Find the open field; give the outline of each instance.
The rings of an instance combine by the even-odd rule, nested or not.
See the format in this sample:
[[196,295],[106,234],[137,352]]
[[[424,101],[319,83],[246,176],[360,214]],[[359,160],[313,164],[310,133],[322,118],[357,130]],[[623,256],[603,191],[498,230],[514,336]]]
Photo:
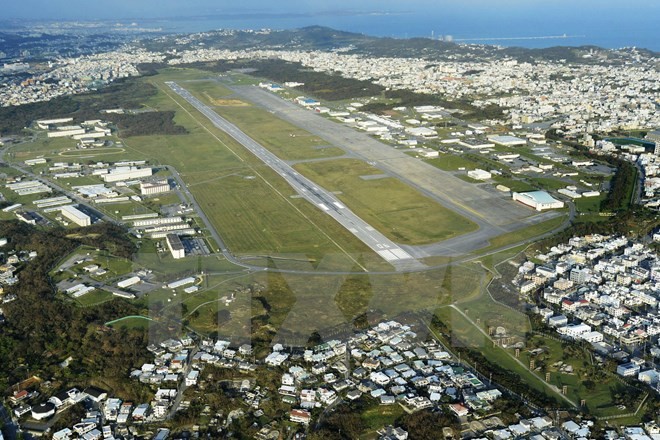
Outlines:
[[460,168],[464,168],[467,170],[472,170],[478,168],[478,164],[469,159],[462,156],[451,154],[444,154],[437,158],[425,160],[428,163],[436,167],[446,171],[456,171]]
[[378,439],[377,431],[385,426],[393,425],[396,420],[406,414],[402,407],[399,405],[386,406],[376,405],[360,412],[360,416],[366,426],[366,431],[361,434],[360,439],[365,440]]
[[97,290],[86,294],[74,300],[81,306],[88,307],[98,305],[117,298],[108,292],[99,290]]
[[[597,416],[607,416],[625,414],[634,412],[643,397],[643,393],[639,393],[639,400],[626,402],[626,407],[621,409],[613,401],[613,389],[627,387],[617,379],[614,374],[605,372],[603,367],[594,364],[589,350],[577,347],[565,349],[560,342],[556,339],[537,334],[531,337],[527,344],[529,349],[542,349],[543,353],[534,355],[528,350],[521,353],[521,359],[528,364],[533,359],[536,367],[536,374],[544,378],[546,373],[550,374],[550,383],[559,389],[563,386],[568,386],[567,395],[577,401],[584,399],[589,412]],[[572,371],[565,370],[566,365],[571,367]]]
[[[250,317],[257,320],[268,331],[286,338],[289,343],[304,341],[313,331],[320,331],[323,336],[328,329],[352,325],[354,319],[365,312],[376,316],[391,317],[413,310],[433,310],[454,301],[477,296],[486,279],[485,274],[478,265],[462,265],[412,274],[356,274],[350,275],[271,273],[228,272],[223,274],[218,272],[198,280],[199,291],[189,294],[184,293],[182,289],[173,292],[169,289],[157,289],[141,300],[145,307],[156,304],[171,310],[183,310],[182,319],[188,321],[191,328],[206,334],[216,331],[229,337],[234,328],[244,328]],[[227,310],[232,318],[219,329],[213,320],[221,310]],[[169,278],[176,279],[193,274],[183,272]],[[234,299],[229,305],[224,302],[233,295]],[[261,286],[254,291],[253,286]]]
[[525,240],[534,238],[557,228],[565,221],[566,215],[562,215],[543,222],[529,226],[520,230],[500,235],[490,239],[490,246],[479,250],[478,253],[488,252],[488,251],[493,250]]
[[601,203],[606,197],[606,195],[602,195],[597,197],[583,198],[578,199],[574,201],[576,208],[578,212],[595,213],[600,212],[600,207]]
[[282,159],[287,160],[306,160],[340,156],[345,153],[340,148],[329,146],[325,141],[273,116],[264,110],[253,107],[246,108],[221,108],[215,109],[219,114],[246,132],[250,133],[251,137]]
[[524,366],[518,363],[514,357],[505,349],[493,344],[492,341],[459,312],[448,307],[437,310],[436,314],[440,319],[448,325],[451,331],[451,341],[449,341],[451,346],[465,347],[480,352],[484,357],[504,370],[512,372],[516,374],[531,388],[544,394],[555,397],[559,401],[566,407],[571,406],[566,402],[561,400],[557,393],[553,392],[552,388],[536,375]]
[[297,170],[330,191],[338,193],[338,197],[359,216],[394,241],[404,244],[426,244],[450,238],[477,229],[475,225],[459,215],[424,196],[414,189],[394,178],[364,179],[360,176],[380,174],[379,170],[364,162],[350,159],[340,159],[333,161],[299,164],[295,166]]

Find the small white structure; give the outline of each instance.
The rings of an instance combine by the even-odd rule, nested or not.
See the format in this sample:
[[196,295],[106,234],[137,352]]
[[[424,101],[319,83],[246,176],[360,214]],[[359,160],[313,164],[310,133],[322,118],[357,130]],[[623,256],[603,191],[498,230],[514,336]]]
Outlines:
[[467,172],[467,176],[473,179],[478,180],[487,180],[491,178],[492,176],[490,172],[480,169],[476,169]]
[[188,284],[192,284],[196,281],[194,277],[187,277],[170,283],[166,286],[170,289],[175,289],[179,287],[181,287]]

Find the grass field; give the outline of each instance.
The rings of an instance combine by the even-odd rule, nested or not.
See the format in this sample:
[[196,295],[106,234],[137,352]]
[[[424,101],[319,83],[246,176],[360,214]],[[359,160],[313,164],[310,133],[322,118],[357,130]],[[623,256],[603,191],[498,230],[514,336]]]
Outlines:
[[367,428],[360,436],[360,440],[370,440],[378,438],[377,431],[388,425],[393,425],[396,420],[406,414],[402,407],[399,405],[386,406],[376,405],[361,412],[360,416]]
[[[533,359],[537,365],[543,365],[543,371],[535,372],[541,377],[545,378],[545,373],[551,374],[549,383],[560,389],[563,385],[568,387],[567,396],[577,401],[584,399],[590,413],[599,416],[619,415],[634,412],[640,401],[629,402],[624,409],[620,409],[617,405],[613,403],[611,389],[620,386],[625,386],[611,373],[598,374],[603,371],[603,367],[594,364],[588,350],[577,350],[579,355],[567,352],[559,341],[540,335],[535,335],[526,343],[529,348],[543,348],[544,352],[539,355],[532,355],[530,351],[521,352],[521,359],[528,364]],[[558,364],[560,362],[573,368],[572,374],[561,370]],[[640,393],[639,400],[641,400],[643,394]],[[591,388],[587,388],[586,384],[590,384]]]
[[460,168],[465,168],[465,170],[473,170],[478,168],[478,164],[471,160],[462,156],[451,154],[444,154],[437,158],[425,160],[428,163],[436,167],[446,171],[456,171]]
[[516,231],[500,235],[489,240],[490,244],[488,247],[480,249],[475,253],[483,253],[536,237],[560,227],[566,219],[566,215],[561,215],[559,216],[527,227]]
[[[250,317],[262,322],[272,331],[287,335],[289,342],[300,339],[304,342],[311,332],[349,324],[358,316],[366,312],[385,317],[393,317],[411,310],[434,310],[453,301],[472,298],[478,296],[486,280],[485,273],[479,266],[467,264],[448,268],[443,268],[415,274],[379,274],[349,275],[229,272],[222,274],[217,272],[204,278],[198,285],[201,289],[191,294],[184,294],[180,288],[175,293],[168,289],[155,290],[142,300],[144,306],[150,308],[150,304],[160,304],[168,309],[176,310],[184,308],[183,319],[187,320],[192,328],[202,333],[217,331],[230,337],[232,331],[244,332]],[[218,327],[213,320],[218,312],[226,309],[231,313],[231,320]],[[231,304],[225,304],[225,299],[254,285],[263,286],[260,293],[239,293]],[[170,279],[180,278],[191,274],[180,273]]]
[[294,166],[297,170],[328,190],[338,193],[337,197],[359,216],[394,241],[405,244],[426,244],[453,237],[473,230],[477,227],[468,220],[428,198],[395,178],[383,178],[366,180],[359,177],[380,174],[379,170],[361,161],[350,159],[340,159],[332,161],[300,164]]
[[466,318],[455,310],[448,307],[437,310],[436,314],[442,321],[449,324],[451,331],[451,345],[456,346],[461,346],[473,349],[482,353],[488,359],[502,368],[516,373],[527,385],[536,390],[556,398],[567,406],[570,406],[567,402],[563,401],[553,389],[534,373],[524,366],[519,364],[514,357],[506,350],[494,344]]
[[98,305],[111,300],[115,298],[111,293],[104,291],[100,290],[96,290],[80,297],[75,299],[78,304],[83,307],[88,307]]
[[605,194],[597,197],[592,197],[586,198],[584,197],[574,200],[576,208],[578,212],[595,213],[600,212],[600,203],[606,198]]

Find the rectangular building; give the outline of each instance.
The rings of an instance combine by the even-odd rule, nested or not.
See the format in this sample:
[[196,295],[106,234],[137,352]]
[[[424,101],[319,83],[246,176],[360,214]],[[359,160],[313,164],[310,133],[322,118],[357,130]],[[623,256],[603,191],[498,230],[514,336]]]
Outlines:
[[553,198],[545,191],[533,191],[521,193],[514,192],[512,195],[513,200],[518,201],[539,211],[550,209],[564,208],[564,203]]
[[180,259],[185,257],[185,249],[178,235],[174,234],[167,234],[166,239],[167,245],[174,259]]
[[134,285],[139,283],[141,280],[138,276],[134,276],[129,278],[128,278],[117,283],[118,287],[123,289]]
[[140,183],[140,187],[141,195],[149,195],[158,194],[170,191],[170,186],[167,180],[160,180],[162,181],[150,182],[144,182]]
[[152,175],[152,168],[141,168],[129,167],[125,169],[123,168],[112,169],[109,173],[101,175],[101,178],[106,182],[116,182],[128,180],[137,179],[144,177],[148,177]]
[[91,226],[91,220],[90,216],[82,212],[78,209],[70,205],[61,207],[61,214],[68,219],[80,226]]

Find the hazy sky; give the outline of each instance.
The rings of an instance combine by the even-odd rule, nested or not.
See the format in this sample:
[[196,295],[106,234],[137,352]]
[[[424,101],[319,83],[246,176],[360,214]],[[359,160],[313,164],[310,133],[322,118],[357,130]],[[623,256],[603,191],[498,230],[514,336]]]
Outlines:
[[433,13],[471,13],[476,15],[491,14],[502,16],[512,13],[516,15],[539,14],[546,12],[573,14],[587,14],[592,13],[599,15],[620,11],[628,16],[635,10],[643,15],[660,12],[658,0],[454,0],[281,0],[277,1],[267,0],[111,0],[0,0],[1,18],[70,19],[114,19],[174,17],[215,14],[256,13],[260,12],[273,13],[301,13],[305,14],[324,13],[339,11],[387,11],[391,12],[427,9]]

